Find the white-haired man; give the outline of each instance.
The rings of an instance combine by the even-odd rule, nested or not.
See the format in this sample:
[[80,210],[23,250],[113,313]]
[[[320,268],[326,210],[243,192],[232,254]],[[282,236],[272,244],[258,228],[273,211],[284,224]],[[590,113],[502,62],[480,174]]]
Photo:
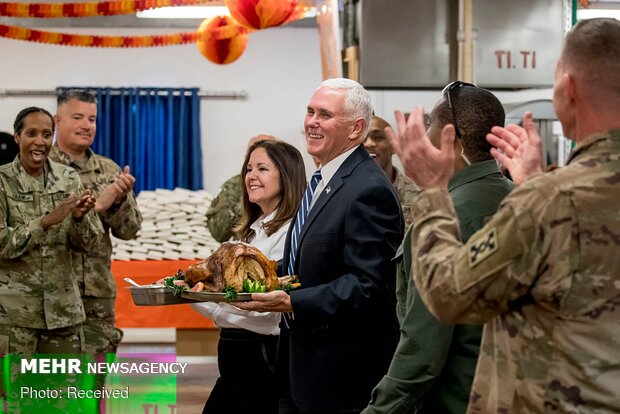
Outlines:
[[387,177],[363,146],[372,113],[372,106],[367,91],[356,82],[346,79],[330,79],[322,83],[312,96],[307,108],[304,124],[308,153],[320,161],[320,168],[311,181],[294,223],[290,227],[284,254],[283,272],[300,276],[301,288],[287,294],[281,291],[253,295],[254,301],[239,305],[247,309],[284,312],[278,358],[283,376],[283,397],[280,404],[280,413],[317,412],[339,413],[360,411],[367,405],[369,392],[387,370],[398,339],[398,325],[395,313],[395,269],[392,259],[402,238],[403,220],[397,197]]

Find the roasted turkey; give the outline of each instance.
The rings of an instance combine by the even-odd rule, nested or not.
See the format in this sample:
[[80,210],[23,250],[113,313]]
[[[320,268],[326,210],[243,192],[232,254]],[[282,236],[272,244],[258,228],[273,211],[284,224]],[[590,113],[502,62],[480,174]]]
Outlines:
[[201,281],[204,285],[204,291],[221,292],[228,287],[232,287],[238,292],[243,292],[243,283],[246,278],[253,282],[259,282],[265,285],[267,291],[274,290],[280,285],[276,274],[277,266],[276,262],[267,258],[260,250],[244,242],[225,242],[208,258],[188,268],[185,273],[185,278],[192,287]]

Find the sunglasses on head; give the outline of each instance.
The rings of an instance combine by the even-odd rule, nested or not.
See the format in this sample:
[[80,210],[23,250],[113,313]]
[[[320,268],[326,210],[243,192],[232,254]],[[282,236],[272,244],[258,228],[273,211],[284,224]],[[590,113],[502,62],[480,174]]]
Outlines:
[[457,124],[457,120],[455,110],[453,103],[453,95],[454,97],[458,96],[457,92],[463,87],[477,87],[470,83],[463,82],[459,81],[454,81],[449,84],[443,89],[442,93],[444,97],[447,101],[452,114],[452,119],[455,130],[455,133],[458,139],[461,139],[461,135]]

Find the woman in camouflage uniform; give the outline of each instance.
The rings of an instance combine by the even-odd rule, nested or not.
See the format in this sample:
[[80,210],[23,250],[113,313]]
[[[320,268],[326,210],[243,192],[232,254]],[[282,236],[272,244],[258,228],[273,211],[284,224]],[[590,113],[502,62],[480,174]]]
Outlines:
[[72,269],[70,248],[80,249],[97,240],[102,225],[90,211],[96,203],[88,190],[83,189],[78,175],[74,170],[46,159],[52,144],[54,125],[52,114],[42,108],[29,107],[18,113],[14,125],[14,137],[20,148],[19,154],[12,163],[0,167],[0,354],[8,353],[26,355],[34,353],[81,353],[83,345],[81,324],[85,317],[76,279]]

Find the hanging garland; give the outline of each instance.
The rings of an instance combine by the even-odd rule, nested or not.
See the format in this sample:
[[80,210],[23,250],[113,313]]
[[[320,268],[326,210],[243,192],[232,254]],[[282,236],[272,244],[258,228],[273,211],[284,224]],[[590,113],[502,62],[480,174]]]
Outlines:
[[[196,42],[205,34],[200,31],[161,35],[141,36],[105,36],[83,35],[51,32],[6,25],[0,25],[0,37],[49,44],[67,46],[90,47],[119,48],[150,47],[182,45]],[[209,37],[214,40],[224,40],[247,34],[251,31],[237,25],[230,24],[226,26],[210,28]]]
[[[242,27],[231,17],[221,16],[205,20],[197,32],[190,32],[161,35],[139,36],[111,36],[83,35],[52,32],[0,24],[0,37],[55,45],[85,47],[126,48],[168,46],[196,43],[201,53],[208,59],[217,64],[230,63],[238,58],[243,52],[247,43],[247,35],[253,30],[278,25],[302,18],[304,9],[299,0],[250,0],[243,3],[237,3],[233,0],[228,0],[227,5],[234,5],[236,12],[248,14],[252,19],[255,12],[262,22],[256,27]],[[0,2],[0,16],[24,18],[67,18],[120,15],[133,13],[153,8],[206,4],[216,0],[113,0],[108,1],[73,3],[28,3]]]
[[51,32],[6,25],[0,25],[0,37],[48,44],[68,46],[95,47],[118,48],[146,47],[167,46],[187,44],[196,42],[199,35],[195,32],[178,33],[172,34],[144,36],[105,36],[83,35]]
[[[213,2],[215,0],[117,0],[111,1],[80,3],[0,3],[0,16],[17,17],[33,17],[46,18],[108,16],[133,13],[151,8],[162,7],[181,6]],[[0,25],[0,36],[11,39],[66,46],[121,48],[169,46],[195,43],[200,36],[200,32],[190,32],[161,35],[133,36],[110,36],[84,35],[52,32],[7,25]],[[224,39],[230,37],[230,28],[212,29],[211,38],[216,39]],[[250,31],[243,29],[245,34]]]
[[109,16],[135,13],[139,11],[147,10],[153,8],[206,4],[215,0],[110,0],[112,1],[69,3],[26,3],[0,2],[0,16],[24,18],[58,18],[67,17],[71,18],[101,16]]

